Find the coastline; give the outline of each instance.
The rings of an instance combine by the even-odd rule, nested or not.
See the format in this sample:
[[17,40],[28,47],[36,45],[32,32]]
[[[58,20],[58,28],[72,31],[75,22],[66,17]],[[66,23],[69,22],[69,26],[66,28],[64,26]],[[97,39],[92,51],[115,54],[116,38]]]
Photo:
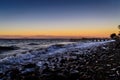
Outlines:
[[[21,66],[18,66],[22,68],[14,67],[8,70],[4,73],[0,73],[0,78],[3,80],[8,80],[8,78],[11,80],[33,80],[31,79],[39,80],[66,80],[64,79],[71,80],[82,80],[80,79],[89,80],[87,79],[94,80],[114,80],[114,79],[118,80],[120,75],[120,71],[119,62],[120,55],[119,54],[120,50],[119,48],[115,48],[115,43],[113,42],[109,42],[109,43],[98,46],[93,49],[89,50],[90,49],[85,49],[89,51],[85,51],[90,54],[77,54],[75,53],[80,51],[77,49],[73,51],[68,52],[68,51],[63,54],[58,54],[52,55],[44,59],[44,63],[38,62],[37,64],[30,62],[26,64],[22,64]],[[41,65],[42,64],[44,65]],[[58,78],[59,76],[59,79]]]

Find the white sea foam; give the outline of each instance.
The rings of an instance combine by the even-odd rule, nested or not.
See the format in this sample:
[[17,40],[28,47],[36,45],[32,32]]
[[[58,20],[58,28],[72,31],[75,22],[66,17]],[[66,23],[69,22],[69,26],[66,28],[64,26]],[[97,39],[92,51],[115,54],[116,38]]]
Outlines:
[[42,50],[32,50],[34,51],[23,53],[25,54],[20,53],[13,56],[13,55],[6,57],[2,59],[0,59],[0,62],[1,64],[8,63],[12,65],[13,64],[22,64],[30,62],[34,62],[39,66],[43,65],[42,64],[42,63],[43,62],[39,61],[45,57],[56,54],[60,53],[59,54],[63,53],[62,54],[66,52],[69,52],[77,50],[79,51],[75,53],[78,54],[82,54],[90,50],[86,50],[89,49],[94,48],[98,46],[103,45],[110,42],[112,42],[115,40],[108,40],[110,41],[95,42],[85,42],[87,43],[81,42],[83,43],[79,42],[66,44],[63,45],[63,47],[56,47],[52,45],[51,45],[46,48]]

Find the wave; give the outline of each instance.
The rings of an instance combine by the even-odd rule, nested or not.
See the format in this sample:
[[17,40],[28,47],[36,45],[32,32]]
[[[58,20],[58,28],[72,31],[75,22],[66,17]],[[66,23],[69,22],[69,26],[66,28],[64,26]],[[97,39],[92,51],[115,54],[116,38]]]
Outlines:
[[19,47],[15,46],[0,46],[0,52],[6,51],[15,50],[19,49]]
[[80,54],[84,54],[89,53],[90,50],[96,50],[97,47],[105,44],[109,42],[112,42],[110,41],[106,41],[102,42],[95,42],[81,43],[83,44],[79,43],[67,44],[66,45],[62,44],[55,44],[50,46],[46,48],[34,50],[29,52],[28,50],[27,52],[23,54],[21,53],[22,54],[17,54],[12,56],[6,57],[2,59],[0,59],[0,65],[1,63],[0,70],[3,71],[12,67],[16,65],[18,67],[20,67],[21,64],[26,64],[32,62],[38,64],[40,63],[40,65],[42,60],[44,63],[44,59],[45,60],[50,56],[62,54],[69,53]]

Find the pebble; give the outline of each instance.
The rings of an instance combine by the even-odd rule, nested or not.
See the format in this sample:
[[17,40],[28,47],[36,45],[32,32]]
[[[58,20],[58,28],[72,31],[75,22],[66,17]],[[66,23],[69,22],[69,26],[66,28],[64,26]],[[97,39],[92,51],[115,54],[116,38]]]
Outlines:
[[[74,53],[74,51],[68,54],[61,54],[63,55],[49,57],[43,61],[42,62],[40,61],[36,63],[29,63],[22,65],[22,69],[12,69],[5,72],[5,74],[1,73],[0,74],[0,79],[3,80],[119,80],[120,73],[120,69],[119,62],[114,60],[117,60],[113,58],[115,58],[115,54],[113,53],[119,54],[120,48],[119,49],[113,50],[113,48],[109,48],[105,44],[105,49],[106,52],[103,52],[101,47],[95,49],[98,49],[94,51],[89,51],[88,49],[88,52],[91,52],[89,56],[89,54],[73,54],[77,52],[76,50]],[[63,47],[63,45],[54,45],[54,47]],[[106,50],[106,47],[107,47],[109,50]],[[113,46],[110,46],[111,47],[114,47],[114,43]],[[118,51],[115,50],[119,50]],[[111,60],[112,58],[112,62]],[[116,79],[113,79],[114,78]]]

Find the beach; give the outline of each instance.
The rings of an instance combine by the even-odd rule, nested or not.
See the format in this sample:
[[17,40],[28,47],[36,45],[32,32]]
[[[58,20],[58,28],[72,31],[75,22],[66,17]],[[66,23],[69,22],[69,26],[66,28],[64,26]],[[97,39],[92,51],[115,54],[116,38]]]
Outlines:
[[[64,79],[69,80],[119,80],[120,76],[120,65],[119,67],[120,62],[119,57],[120,59],[120,51],[119,47],[115,47],[115,41],[105,41],[101,42],[94,42],[84,43],[81,45],[78,43],[71,44],[65,45],[53,45],[46,49],[46,53],[43,54],[48,56],[41,56],[40,58],[38,54],[36,54],[39,57],[35,57],[35,55],[32,57],[30,57],[30,59],[26,57],[23,60],[21,57],[21,60],[25,61],[22,64],[19,57],[18,59],[15,58],[11,58],[7,59],[10,61],[4,60],[3,61],[4,63],[10,66],[9,67],[9,68],[3,72],[0,73],[0,76],[1,80],[66,80]],[[16,60],[18,60],[19,59],[19,61]],[[4,66],[6,66],[5,64]]]

